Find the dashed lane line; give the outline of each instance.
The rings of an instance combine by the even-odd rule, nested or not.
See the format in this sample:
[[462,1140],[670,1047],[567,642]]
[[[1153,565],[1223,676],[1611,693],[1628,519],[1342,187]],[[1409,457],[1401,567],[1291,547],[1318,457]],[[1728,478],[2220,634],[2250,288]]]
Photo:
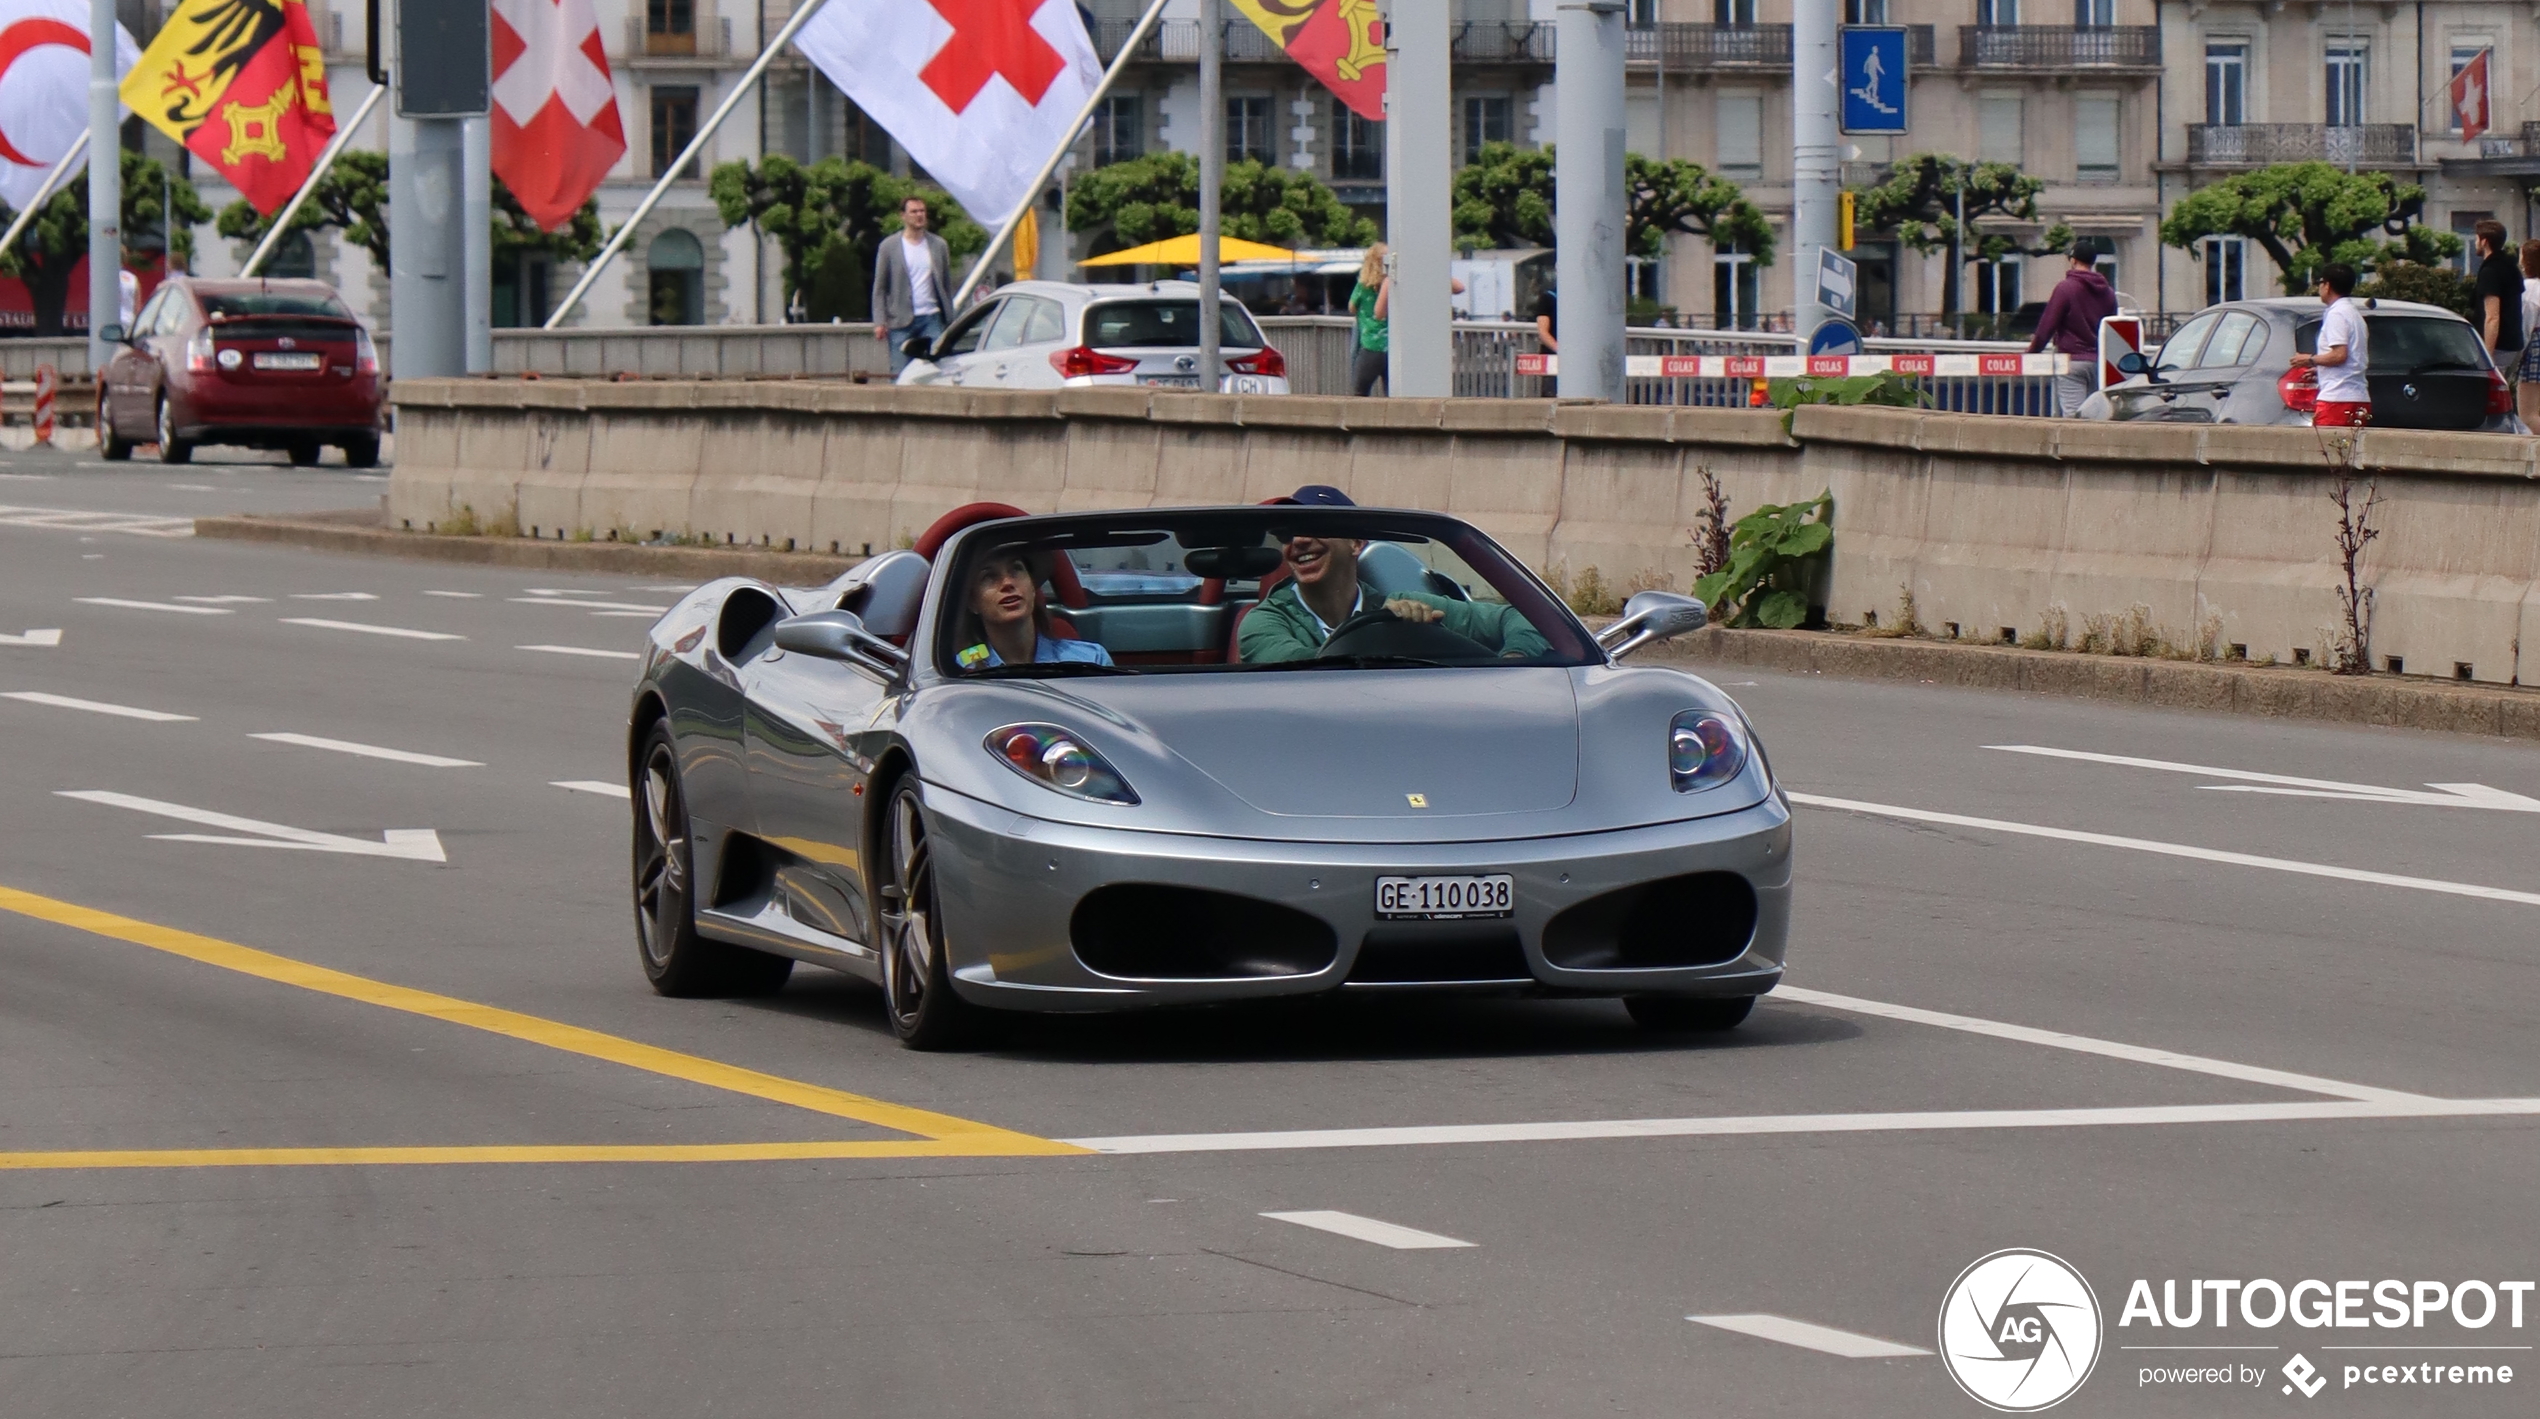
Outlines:
[[107,597],[80,597],[74,599],[81,604],[206,616],[217,616],[235,614],[229,607],[193,605]]
[[408,628],[320,618],[294,618],[280,618],[282,624],[286,624],[383,636],[430,641],[454,641],[467,639],[465,635]]
[[551,786],[583,793],[631,801],[631,789],[626,785],[597,780],[566,780],[549,782]]
[[443,590],[425,590],[420,594],[430,597],[453,599],[483,599],[483,593]]
[[1399,1250],[1471,1248],[1475,1243],[1340,1211],[1307,1210],[1262,1212],[1260,1216]]
[[34,691],[0,692],[0,697],[23,702],[151,722],[196,722],[198,717]]
[[663,614],[669,611],[671,607],[651,604],[575,599],[552,596],[506,598],[512,604],[528,604],[558,607],[573,607],[593,611]]
[[1702,1325],[1847,1358],[1894,1358],[1928,1356],[1935,1352],[1776,1315],[1760,1313],[1689,1315],[1686,1320]]
[[249,738],[275,743],[326,750],[351,755],[423,766],[446,768],[484,766],[481,762],[289,732],[250,733]]
[[376,594],[365,592],[337,592],[335,593],[296,593],[290,595],[290,599],[318,601],[339,601],[362,602],[376,601],[380,599]]
[[636,652],[552,644],[530,644],[513,647],[518,650],[572,656],[621,660],[642,660],[642,655]]

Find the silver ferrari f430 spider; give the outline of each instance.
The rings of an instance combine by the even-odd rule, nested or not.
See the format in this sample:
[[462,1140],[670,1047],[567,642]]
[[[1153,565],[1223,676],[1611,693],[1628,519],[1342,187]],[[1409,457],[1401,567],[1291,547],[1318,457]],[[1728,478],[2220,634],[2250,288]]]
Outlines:
[[897,1036],[918,1049],[959,1043],[993,1011],[1093,1011],[1331,992],[1480,991],[1620,997],[1643,1025],[1664,1029],[1732,1028],[1782,973],[1790,894],[1791,814],[1749,721],[1734,701],[1696,675],[1623,657],[1704,623],[1699,601],[1644,591],[1598,636],[1517,560],[1469,524],[1437,513],[1359,508],[1329,497],[1267,505],[1028,516],[996,503],[956,509],[916,541],[812,590],[725,578],[690,593],[654,626],[630,719],[634,901],[643,969],[671,996],[774,991],[801,960],[878,983]]

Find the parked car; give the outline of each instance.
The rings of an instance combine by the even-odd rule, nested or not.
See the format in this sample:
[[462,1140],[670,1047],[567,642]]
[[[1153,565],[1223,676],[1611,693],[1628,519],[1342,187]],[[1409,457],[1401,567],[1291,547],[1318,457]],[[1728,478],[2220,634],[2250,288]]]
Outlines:
[[[952,323],[942,337],[914,357],[897,382],[1027,389],[1112,385],[1198,389],[1198,286],[1193,282],[1169,281],[1133,285],[1088,285],[1027,281],[1007,285]],[[1220,310],[1221,393],[1288,394],[1285,364],[1238,299],[1224,297]]]
[[295,465],[315,465],[327,444],[341,448],[350,467],[367,468],[378,463],[383,392],[377,350],[371,336],[331,287],[315,280],[210,280],[179,276],[162,283],[135,317],[100,384],[97,428],[104,458],[124,461],[140,443],[155,442],[165,463],[188,463],[197,446],[208,443],[287,451]]
[[[2261,425],[2309,425],[2318,392],[2314,371],[2290,367],[2293,353],[2314,353],[2325,307],[2313,296],[2227,302],[2197,313],[2150,356],[2128,356],[2120,368],[2140,363],[2140,370],[2084,401],[2082,418]],[[2513,394],[2469,322],[2450,310],[2423,303],[2365,300],[2367,380],[2377,427],[2528,433],[2515,414]]]

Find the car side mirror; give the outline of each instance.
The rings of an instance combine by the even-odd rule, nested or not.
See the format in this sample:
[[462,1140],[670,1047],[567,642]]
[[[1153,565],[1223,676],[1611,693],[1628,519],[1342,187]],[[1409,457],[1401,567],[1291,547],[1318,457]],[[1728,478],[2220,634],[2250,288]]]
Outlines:
[[2149,367],[2149,363],[2139,351],[2128,351],[2118,356],[2115,366],[2120,373],[2127,376],[2142,375]]
[[131,335],[123,324],[110,322],[100,327],[100,339],[107,343],[118,344],[131,343]]
[[923,336],[913,336],[901,345],[900,353],[911,359],[932,359],[933,341]]
[[1670,639],[1701,629],[1707,622],[1707,608],[1699,599],[1673,592],[1652,590],[1635,593],[1625,604],[1622,618],[1599,634],[1598,643],[1617,659],[1651,642]]
[[790,618],[777,624],[772,638],[778,650],[860,665],[889,676],[908,664],[907,652],[867,630],[862,619],[853,612],[834,610]]

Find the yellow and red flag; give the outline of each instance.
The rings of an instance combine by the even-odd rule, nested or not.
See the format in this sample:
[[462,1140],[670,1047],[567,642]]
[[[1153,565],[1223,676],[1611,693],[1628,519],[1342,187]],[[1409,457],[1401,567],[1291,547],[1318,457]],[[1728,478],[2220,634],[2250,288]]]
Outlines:
[[155,39],[123,79],[123,103],[223,174],[261,214],[272,216],[298,191],[336,127],[325,75],[323,53],[303,0],[178,0]]
[[1371,121],[1382,121],[1386,70],[1384,23],[1374,0],[1231,0],[1235,7],[1358,115]]

